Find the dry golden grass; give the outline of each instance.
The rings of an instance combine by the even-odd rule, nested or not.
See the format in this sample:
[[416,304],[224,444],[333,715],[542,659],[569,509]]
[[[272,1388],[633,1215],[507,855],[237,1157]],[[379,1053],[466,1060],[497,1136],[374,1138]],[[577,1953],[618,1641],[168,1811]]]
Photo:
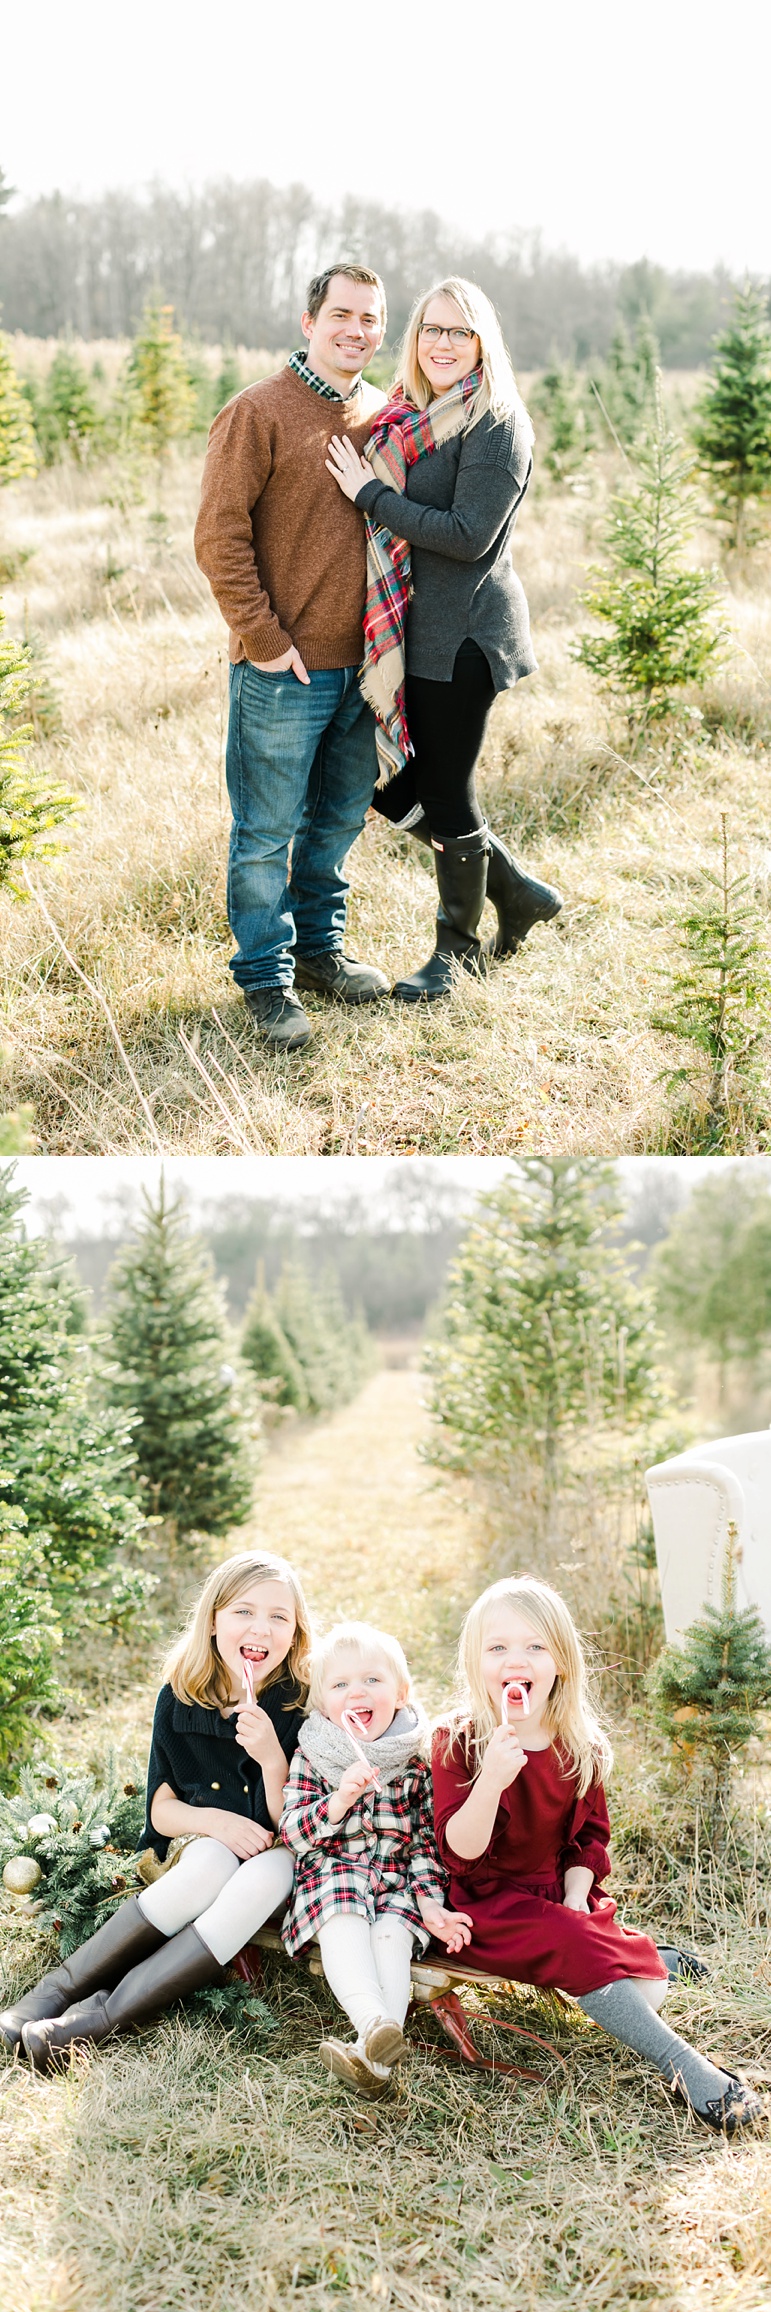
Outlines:
[[[322,2076],[314,2050],[333,2009],[319,1980],[279,1960],[266,1963],[265,1992],[278,2027],[258,2045],[180,2011],[141,2035],[80,2059],[66,2079],[36,2080],[17,2064],[0,2074],[0,2135],[4,2152],[2,2312],[273,2312],[326,2312],[334,2304],[408,2312],[507,2312],[578,2307],[587,2312],[625,2312],[630,2304],[670,2312],[755,2312],[771,2303],[771,2153],[763,2139],[728,2147],[676,2114],[649,2069],[549,2002],[515,1994],[507,2011],[549,2038],[566,2065],[544,2057],[541,2085],[476,2076],[445,2060],[434,2024],[424,2024],[438,2052],[416,2052],[389,2101],[371,2111]],[[477,1580],[477,1529],[455,1491],[440,1487],[415,1456],[424,1425],[417,1374],[393,1369],[376,1374],[359,1401],[322,1426],[289,1431],[265,1463],[255,1530],[293,1552],[322,1611],[363,1607],[401,1630],[426,1691],[440,1693],[461,1611]],[[629,1837],[630,1868],[616,1872],[616,1890],[648,1924],[697,1936],[714,1974],[667,2002],[674,2023],[764,2085],[771,2074],[771,2004],[766,1932],[749,1900],[744,1915],[718,1899],[707,1870],[676,1873],[680,1905],[665,1904],[666,1852],[647,1870]],[[134,1683],[99,1718],[100,1733],[142,1745],[148,1730],[152,1686]],[[632,1834],[645,1815],[646,1797],[630,1733],[616,1803]],[[28,1926],[15,1937],[2,1921],[9,1984],[35,1971]],[[68,1749],[89,1755],[97,1727],[92,1717],[65,1729]]]
[[[355,1016],[311,998],[314,1039],[304,1056],[271,1060],[256,1040],[230,976],[224,883],[229,818],[223,768],[228,673],[223,628],[190,549],[201,457],[185,451],[170,469],[166,543],[152,546],[145,507],[126,504],[126,476],[62,466],[2,493],[3,552],[25,556],[5,597],[11,628],[40,636],[62,711],[62,731],[38,743],[38,763],[81,793],[85,808],[60,867],[38,871],[38,885],[72,956],[106,997],[163,1146],[189,1152],[515,1153],[549,1148],[626,1154],[667,1145],[669,1101],[661,1073],[682,1055],[651,1026],[674,955],[673,927],[716,854],[720,807],[728,806],[735,861],[765,894],[769,861],[768,762],[771,606],[768,572],[760,562],[729,598],[738,654],[705,703],[712,740],[679,766],[663,759],[630,771],[589,680],[567,655],[578,624],[575,589],[595,544],[611,472],[596,459],[589,482],[563,493],[540,481],[521,516],[516,555],[531,603],[541,671],[495,707],[481,787],[492,820],[566,896],[559,924],[535,929],[519,957],[497,964],[486,982],[462,981],[449,1004],[415,1011],[387,1003]],[[51,1152],[115,1152],[149,1146],[150,1129],[98,1003],[81,985],[37,907],[0,901],[3,965],[1,1109],[34,1102],[40,1147]],[[421,847],[370,824],[352,853],[351,947],[395,975],[429,952],[436,890]]]

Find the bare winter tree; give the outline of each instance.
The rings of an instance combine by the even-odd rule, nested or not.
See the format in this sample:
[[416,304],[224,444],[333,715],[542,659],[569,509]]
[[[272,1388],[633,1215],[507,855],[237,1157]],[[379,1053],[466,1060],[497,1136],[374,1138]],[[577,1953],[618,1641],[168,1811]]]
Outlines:
[[516,363],[527,371],[557,358],[579,361],[604,357],[619,319],[634,323],[644,312],[654,327],[665,363],[687,367],[707,360],[713,335],[725,319],[731,287],[727,274],[671,274],[651,264],[583,267],[572,254],[545,250],[537,235],[498,234],[475,243],[431,211],[411,212],[348,196],[337,209],[328,209],[300,182],[279,189],[263,178],[243,183],[224,178],[183,194],[158,182],[140,192],[116,190],[90,202],[51,194],[8,211],[11,189],[0,176],[0,296],[7,328],[48,336],[73,330],[84,336],[132,335],[149,298],[173,305],[184,327],[209,342],[231,341],[275,349],[295,340],[308,274],[339,251],[368,260],[382,273],[388,289],[390,342],[401,335],[413,297],[433,278],[458,269],[477,279],[497,304]]

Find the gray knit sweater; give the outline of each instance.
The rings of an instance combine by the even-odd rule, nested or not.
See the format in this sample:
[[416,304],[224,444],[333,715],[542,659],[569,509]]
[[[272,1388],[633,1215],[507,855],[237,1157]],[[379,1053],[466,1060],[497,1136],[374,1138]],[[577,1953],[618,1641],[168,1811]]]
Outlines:
[[536,668],[525,595],[511,562],[511,539],[518,509],[528,484],[532,465],[528,431],[518,410],[498,420],[488,412],[471,432],[457,436],[409,467],[405,496],[372,479],[357,493],[356,505],[376,523],[409,541],[412,549],[413,596],[406,622],[406,672],[438,681],[450,681],[457,651],[464,639],[474,639],[488,658],[496,690],[506,689]]

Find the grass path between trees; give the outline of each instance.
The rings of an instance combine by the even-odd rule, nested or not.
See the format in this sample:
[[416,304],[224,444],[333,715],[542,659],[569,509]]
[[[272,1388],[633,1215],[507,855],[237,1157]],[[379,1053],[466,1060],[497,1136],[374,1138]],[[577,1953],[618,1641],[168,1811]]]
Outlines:
[[[39,2082],[18,2066],[0,2073],[0,2149],[4,2178],[0,2312],[263,2312],[394,2306],[396,2312],[526,2312],[565,2305],[620,2312],[633,2303],[675,2312],[752,2312],[771,2303],[771,2153],[763,2141],[731,2149],[676,2118],[652,2075],[586,2025],[526,1998],[506,2008],[558,2043],[567,2068],[546,2064],[542,2086],[478,2077],[418,2049],[388,2102],[369,2111],[323,2077],[314,2052],[331,2005],[316,1979],[276,1961],[264,1989],[278,2026],[257,2044],[211,2019],[174,2014],[140,2036],[79,2059],[68,2078]],[[285,1430],[264,1462],[253,1532],[298,1560],[320,1611],[365,1610],[400,1630],[428,1699],[439,1699],[461,1610],[475,1584],[474,1525],[458,1498],[439,1485],[415,1452],[424,1421],[419,1374],[387,1366],[328,1424]],[[714,1964],[713,1980],[672,2000],[672,2019],[734,2064],[752,2052],[756,2078],[771,2040],[769,1969],[763,1938],[728,1913],[700,1919],[700,1943]],[[116,1698],[99,1720],[99,1733],[141,1750],[153,1705],[151,1682]],[[65,1741],[95,1746],[96,1719],[62,1729]]]

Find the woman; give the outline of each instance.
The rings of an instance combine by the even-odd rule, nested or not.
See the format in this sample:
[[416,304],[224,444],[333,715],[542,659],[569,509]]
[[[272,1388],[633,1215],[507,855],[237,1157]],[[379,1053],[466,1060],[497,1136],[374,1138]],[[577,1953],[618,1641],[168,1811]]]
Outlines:
[[433,848],[440,896],[435,951],[426,965],[395,985],[393,994],[404,1001],[433,1000],[450,992],[453,961],[473,971],[484,957],[478,928],[486,895],[498,912],[497,953],[514,952],[535,921],[551,919],[563,904],[557,891],[525,875],[486,824],[476,794],[475,769],[493,698],[535,668],[525,595],[511,564],[510,541],[532,466],[532,428],[518,391],[494,309],[481,289],[459,277],[450,277],[418,301],[408,324],[394,399],[379,418],[363,458],[348,439],[333,437],[326,462],[346,496],[366,513],[368,533],[368,589],[362,686],[378,717],[378,753],[386,782],[375,791],[375,807],[395,825],[407,829]]

